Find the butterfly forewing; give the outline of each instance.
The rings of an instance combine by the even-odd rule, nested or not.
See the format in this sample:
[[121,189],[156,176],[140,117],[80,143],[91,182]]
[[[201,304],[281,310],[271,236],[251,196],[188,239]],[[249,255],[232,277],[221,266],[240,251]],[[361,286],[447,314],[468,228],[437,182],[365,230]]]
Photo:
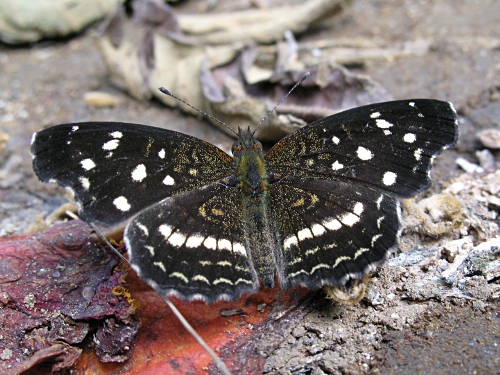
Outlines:
[[193,137],[169,130],[136,124],[91,122],[60,125],[35,133],[32,141],[33,167],[35,172],[42,181],[53,181],[70,188],[74,191],[82,219],[108,225],[121,222],[147,207],[169,196],[203,186],[230,174],[232,158],[215,146]]
[[353,109],[321,119],[298,130],[276,144],[266,156],[270,172],[282,175],[292,175],[310,178],[333,179],[372,186],[401,197],[409,197],[427,188],[430,182],[429,172],[433,158],[446,148],[455,144],[458,135],[456,113],[451,103],[426,99],[387,102],[369,105]]
[[258,280],[252,265],[247,242],[243,230],[240,206],[241,198],[237,189],[229,188],[222,183],[216,183],[168,198],[140,213],[126,229],[125,238],[131,262],[139,275],[161,292],[177,295],[190,300],[199,299],[210,302],[222,299],[236,299],[243,293],[258,291]]

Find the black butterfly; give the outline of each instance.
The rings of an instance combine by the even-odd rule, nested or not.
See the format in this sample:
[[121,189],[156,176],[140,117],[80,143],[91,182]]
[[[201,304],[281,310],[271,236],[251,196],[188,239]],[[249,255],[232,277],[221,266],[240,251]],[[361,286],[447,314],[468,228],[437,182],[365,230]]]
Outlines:
[[188,300],[201,299],[210,302],[222,299],[235,299],[243,294],[257,292],[260,282],[267,287],[273,286],[276,274],[282,289],[302,285],[314,290],[326,285],[341,286],[353,279],[360,279],[382,263],[397,242],[400,233],[398,197],[410,197],[429,187],[431,162],[444,149],[454,145],[458,137],[456,113],[451,103],[434,100],[416,99],[367,105],[324,118],[306,126],[281,140],[264,156],[261,145],[250,130],[239,130],[232,157],[216,147],[199,139],[173,131],[136,124],[95,122],[58,125],[35,133],[32,141],[33,169],[41,181],[53,181],[73,189],[82,220],[109,226],[133,217],[125,231],[124,237],[133,268],[159,292],[177,295]]

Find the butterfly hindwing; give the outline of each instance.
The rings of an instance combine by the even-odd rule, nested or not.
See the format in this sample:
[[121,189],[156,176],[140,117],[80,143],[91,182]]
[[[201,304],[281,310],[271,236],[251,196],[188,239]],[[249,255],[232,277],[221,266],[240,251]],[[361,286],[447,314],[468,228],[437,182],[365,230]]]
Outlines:
[[177,295],[189,300],[196,299],[212,302],[222,299],[234,299],[245,293],[254,293],[258,290],[259,284],[251,263],[247,240],[244,236],[240,206],[241,199],[237,189],[228,187],[221,183],[216,183],[168,198],[145,210],[135,217],[126,229],[124,237],[134,269],[159,292]]
[[118,223],[132,216],[141,210],[171,195],[196,188],[226,176],[230,173],[232,158],[216,147],[199,139],[177,132],[143,125],[120,123],[89,122],[59,125],[34,134],[32,142],[33,168],[35,172],[42,181],[54,181],[73,190],[78,203],[81,219],[109,225]]
[[287,177],[272,186],[270,191],[273,213],[282,248],[284,263],[284,268],[280,273],[283,279],[281,283],[286,287],[302,285],[314,290],[324,285],[343,285],[350,279],[359,279],[374,269],[384,261],[397,241],[399,233],[399,204],[393,197],[363,185],[353,186],[347,182]]
[[266,156],[269,171],[281,175],[293,175],[308,178],[331,179],[367,185],[377,188],[400,197],[409,197],[429,187],[430,181],[429,173],[432,159],[446,148],[455,144],[458,135],[456,113],[451,103],[427,99],[418,99],[379,103],[360,107],[327,117],[312,123],[286,137],[275,145]]

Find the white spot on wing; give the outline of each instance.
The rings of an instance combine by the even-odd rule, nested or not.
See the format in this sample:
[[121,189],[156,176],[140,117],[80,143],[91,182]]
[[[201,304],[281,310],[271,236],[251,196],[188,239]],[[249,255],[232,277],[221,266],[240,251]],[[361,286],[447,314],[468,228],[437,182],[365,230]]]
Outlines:
[[364,209],[364,207],[362,203],[361,202],[357,202],[354,207],[353,211],[356,215],[360,216]]
[[377,209],[380,210],[381,204],[382,200],[383,201],[384,196],[382,193],[379,198],[378,198],[376,202],[377,206]]
[[244,256],[245,256],[246,258],[247,254],[245,247],[240,243],[234,243],[233,246],[233,252],[239,253]]
[[186,242],[186,247],[189,248],[195,248],[200,246],[203,242],[205,238],[205,237],[198,235],[193,235],[189,237]]
[[123,212],[126,212],[130,210],[131,206],[128,202],[128,200],[123,196],[121,196],[113,200],[113,204],[114,204],[116,208]]
[[169,175],[168,175],[163,179],[162,183],[168,186],[171,186],[175,184],[175,180]]
[[350,260],[351,258],[347,256],[340,256],[342,257],[338,257],[335,262],[332,266],[332,268],[334,268],[343,261],[346,260]]
[[322,225],[325,227],[330,230],[337,230],[341,228],[342,226],[342,225],[339,220],[335,219],[329,219],[324,221],[323,220]]
[[[303,259],[301,257],[297,257],[293,259],[288,262],[288,265],[291,266],[297,263],[302,262]],[[306,254],[307,256],[307,251]]]
[[186,283],[190,282],[189,281],[187,277],[183,274],[179,272],[173,272],[168,276],[178,278],[182,280]]
[[245,283],[251,285],[253,284],[253,281],[240,278],[234,283],[234,284]]
[[118,147],[119,141],[118,139],[113,139],[103,144],[102,149],[108,151],[116,149]]
[[115,132],[111,132],[109,135],[114,138],[122,138],[123,136],[122,132],[118,131],[113,131]]
[[341,217],[340,221],[344,224],[348,226],[352,226],[359,221],[359,217],[356,215],[352,213],[346,213]]
[[379,118],[381,116],[380,112],[375,112],[373,113],[369,116],[373,119]]
[[290,278],[292,278],[302,273],[307,274],[308,274],[307,271],[303,270],[299,270],[299,271],[292,273],[291,273],[287,276]]
[[378,218],[377,221],[377,228],[379,229],[381,228],[381,224],[382,222],[385,218],[385,216],[382,216]]
[[153,264],[157,266],[164,272],[166,272],[166,269],[163,263],[161,262],[153,262]]
[[305,255],[309,256],[314,254],[320,250],[320,248],[319,247],[315,247],[315,248],[307,250],[305,254]]
[[72,126],[71,132],[76,132],[79,128],[79,126],[75,125],[76,126]]
[[377,119],[376,122],[376,126],[382,129],[386,129],[392,127],[393,125],[393,124],[383,119]]
[[172,229],[173,230],[171,226],[164,224],[163,224],[159,226],[159,230],[162,235],[163,235],[165,239],[168,239],[172,233]]
[[178,232],[174,232],[169,238],[168,241],[171,245],[176,247],[180,247],[184,244],[186,240],[186,236]]
[[158,152],[158,156],[162,159],[166,158],[165,157],[165,151],[163,148]]
[[90,182],[88,178],[81,176],[79,179],[80,183],[85,190],[88,191],[90,187]]
[[396,179],[397,175],[393,172],[387,171],[389,172],[384,173],[383,180],[384,185],[389,186],[393,185],[396,181]]
[[338,137],[334,136],[333,135],[332,140],[337,146],[340,142],[340,139]]
[[329,269],[330,267],[329,265],[321,263],[321,264],[316,265],[316,266],[311,269],[310,274],[312,274],[317,270],[322,268],[326,268]]
[[372,159],[373,155],[373,153],[369,150],[361,146],[359,146],[356,152],[359,159],[364,160],[368,160]]
[[294,235],[292,235],[285,239],[284,243],[283,244],[284,249],[287,250],[293,245],[297,245],[298,244],[298,240],[296,236]]
[[343,215],[340,220],[342,223],[348,226],[352,226],[359,221],[359,217],[362,213],[364,209],[364,207],[362,203],[361,202],[357,202],[354,206],[353,208],[353,212],[350,212]]
[[155,251],[154,247],[147,245],[143,246],[149,251],[151,256],[153,257],[155,255]]
[[231,242],[229,240],[225,239],[219,239],[217,242],[217,246],[219,250],[232,250]]
[[375,243],[378,239],[378,238],[382,237],[382,234],[376,234],[378,235],[374,235],[372,238],[371,243],[371,247],[373,248]]
[[83,169],[87,170],[87,171],[92,169],[96,166],[92,159],[89,158],[82,160],[80,163]]
[[149,231],[147,227],[141,223],[140,222],[136,222],[136,226],[143,232],[145,236],[149,236]]
[[412,143],[416,141],[416,135],[412,133],[406,133],[403,138],[404,142],[408,143]]
[[214,280],[213,284],[216,285],[220,283],[224,283],[232,285],[234,284],[228,279],[224,278],[219,278],[215,280]]
[[299,241],[302,241],[308,238],[313,238],[313,235],[310,229],[308,228],[306,228],[301,230],[297,233],[297,237]]
[[359,248],[354,255],[353,259],[355,259],[361,255],[362,254],[370,250],[369,248]]
[[337,161],[339,160],[336,160],[332,165],[332,170],[339,170],[343,168],[345,166]]
[[33,133],[32,135],[30,144],[32,145],[34,143],[36,139],[37,133]]
[[203,243],[206,248],[211,250],[215,250],[217,245],[217,241],[215,238],[211,237],[207,237]]
[[192,279],[194,281],[201,281],[207,283],[209,286],[210,284],[209,280],[204,276],[202,275],[197,274],[199,275],[195,275]]
[[324,227],[320,224],[314,224],[311,229],[314,236],[319,236],[325,233],[326,232],[325,227]]
[[415,107],[415,103],[413,102],[409,102],[409,104],[411,107]]
[[145,178],[147,177],[146,168],[144,164],[140,164],[136,166],[136,167],[133,171],[131,175],[131,176],[134,181],[141,182]]
[[418,149],[414,151],[414,156],[417,161],[420,161],[421,159],[422,154],[423,150],[424,149],[419,148]]

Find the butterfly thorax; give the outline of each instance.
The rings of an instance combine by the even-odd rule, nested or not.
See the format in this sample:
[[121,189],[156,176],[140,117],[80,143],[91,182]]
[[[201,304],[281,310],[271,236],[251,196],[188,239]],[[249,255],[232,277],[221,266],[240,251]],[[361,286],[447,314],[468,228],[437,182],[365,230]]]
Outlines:
[[240,129],[239,134],[239,140],[234,144],[232,149],[235,162],[234,170],[238,186],[244,196],[257,204],[262,198],[266,196],[267,184],[267,172],[261,143],[253,138],[252,134],[249,129],[244,131]]
[[[261,143],[253,138],[252,131],[239,129],[239,140],[234,144],[232,149],[235,163],[234,172],[238,188],[242,197],[242,205],[241,210],[248,241],[247,246],[251,251],[255,271],[265,287],[273,287],[275,270],[274,256],[276,245],[269,214],[268,175]],[[273,257],[268,256],[273,253]]]

